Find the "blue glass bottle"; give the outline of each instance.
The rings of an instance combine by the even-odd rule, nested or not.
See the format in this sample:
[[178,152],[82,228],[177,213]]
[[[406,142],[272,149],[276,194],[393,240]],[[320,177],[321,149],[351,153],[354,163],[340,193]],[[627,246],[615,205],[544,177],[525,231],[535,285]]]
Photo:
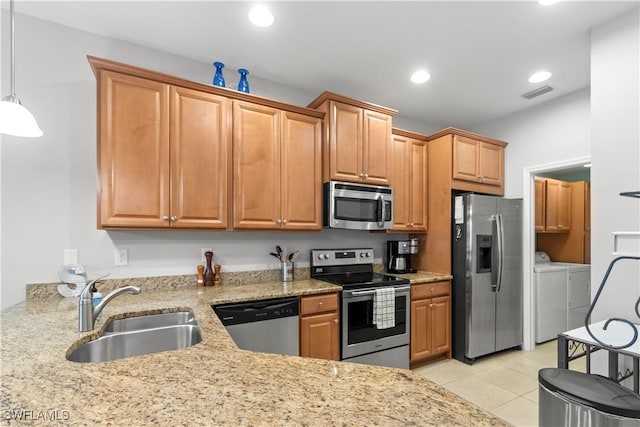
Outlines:
[[238,83],[237,90],[242,92],[249,93],[249,84],[247,78],[248,73],[249,75],[249,71],[245,69],[237,69],[240,74],[240,79]]
[[224,64],[220,62],[214,62],[213,64],[216,68],[215,74],[213,80],[213,85],[221,87],[225,87],[225,82],[224,77],[222,72],[222,68],[224,68]]

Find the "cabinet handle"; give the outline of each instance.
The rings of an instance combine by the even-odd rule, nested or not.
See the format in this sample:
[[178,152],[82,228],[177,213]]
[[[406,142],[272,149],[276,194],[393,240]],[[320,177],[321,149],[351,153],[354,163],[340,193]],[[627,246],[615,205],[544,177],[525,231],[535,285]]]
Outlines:
[[364,178],[368,178],[368,174],[365,173],[364,176]]
[[284,223],[282,224],[287,224],[287,220],[286,219],[282,221]]
[[364,174],[362,173],[360,173],[359,176],[360,178],[364,178]]
[[337,319],[334,319],[334,323],[337,324],[339,323],[339,319],[335,318]]
[[281,224],[282,222],[282,220],[281,219],[277,219],[276,222],[277,224]]
[[169,221],[169,216],[166,216],[166,215],[161,218],[165,221]]
[[323,306],[325,304],[323,303],[325,302],[322,301],[318,302],[319,307],[320,306]]
[[176,221],[177,220],[177,216],[171,216],[171,221]]

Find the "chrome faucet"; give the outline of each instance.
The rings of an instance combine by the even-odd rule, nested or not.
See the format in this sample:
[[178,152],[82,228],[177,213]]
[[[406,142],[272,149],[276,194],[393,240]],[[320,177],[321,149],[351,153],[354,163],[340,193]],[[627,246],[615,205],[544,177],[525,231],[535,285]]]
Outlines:
[[125,292],[129,292],[132,294],[139,294],[141,291],[139,287],[131,286],[125,286],[117,289],[108,294],[94,309],[93,304],[93,293],[91,289],[95,286],[95,283],[109,275],[107,274],[94,280],[87,284],[81,293],[79,299],[78,311],[79,315],[79,332],[86,332],[94,329],[95,320],[105,306],[113,299],[117,296]]

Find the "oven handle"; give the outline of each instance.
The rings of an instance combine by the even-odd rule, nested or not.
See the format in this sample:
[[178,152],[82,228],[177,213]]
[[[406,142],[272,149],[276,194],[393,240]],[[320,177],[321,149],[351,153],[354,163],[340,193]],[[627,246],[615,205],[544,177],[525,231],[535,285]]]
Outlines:
[[[375,294],[377,292],[374,290],[370,290],[366,291],[350,291],[352,296],[356,296],[367,295]],[[402,287],[392,288],[396,291],[401,291],[410,289],[410,286],[406,286]]]

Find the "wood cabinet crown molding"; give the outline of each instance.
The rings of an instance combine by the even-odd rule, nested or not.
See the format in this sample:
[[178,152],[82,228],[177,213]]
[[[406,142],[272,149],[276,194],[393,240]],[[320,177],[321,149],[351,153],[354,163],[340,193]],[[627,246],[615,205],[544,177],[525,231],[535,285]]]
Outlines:
[[427,141],[434,140],[443,136],[451,134],[465,137],[506,147],[509,143],[502,141],[471,132],[451,127],[448,127],[428,136]]
[[428,136],[411,131],[410,131],[393,127],[392,130],[392,134],[409,138],[411,138],[422,141],[428,141]]
[[397,110],[371,103],[354,99],[328,91],[325,91],[315,99],[308,105],[308,108],[316,108],[326,101],[334,101],[343,103],[369,110],[392,116],[398,112]]
[[283,110],[323,119],[325,115],[324,112],[313,109],[285,103],[271,99],[234,90],[192,81],[171,75],[134,66],[98,57],[87,55],[87,58],[97,79],[101,71],[112,71],[162,83],[178,86],[222,96],[232,99],[246,101]]

